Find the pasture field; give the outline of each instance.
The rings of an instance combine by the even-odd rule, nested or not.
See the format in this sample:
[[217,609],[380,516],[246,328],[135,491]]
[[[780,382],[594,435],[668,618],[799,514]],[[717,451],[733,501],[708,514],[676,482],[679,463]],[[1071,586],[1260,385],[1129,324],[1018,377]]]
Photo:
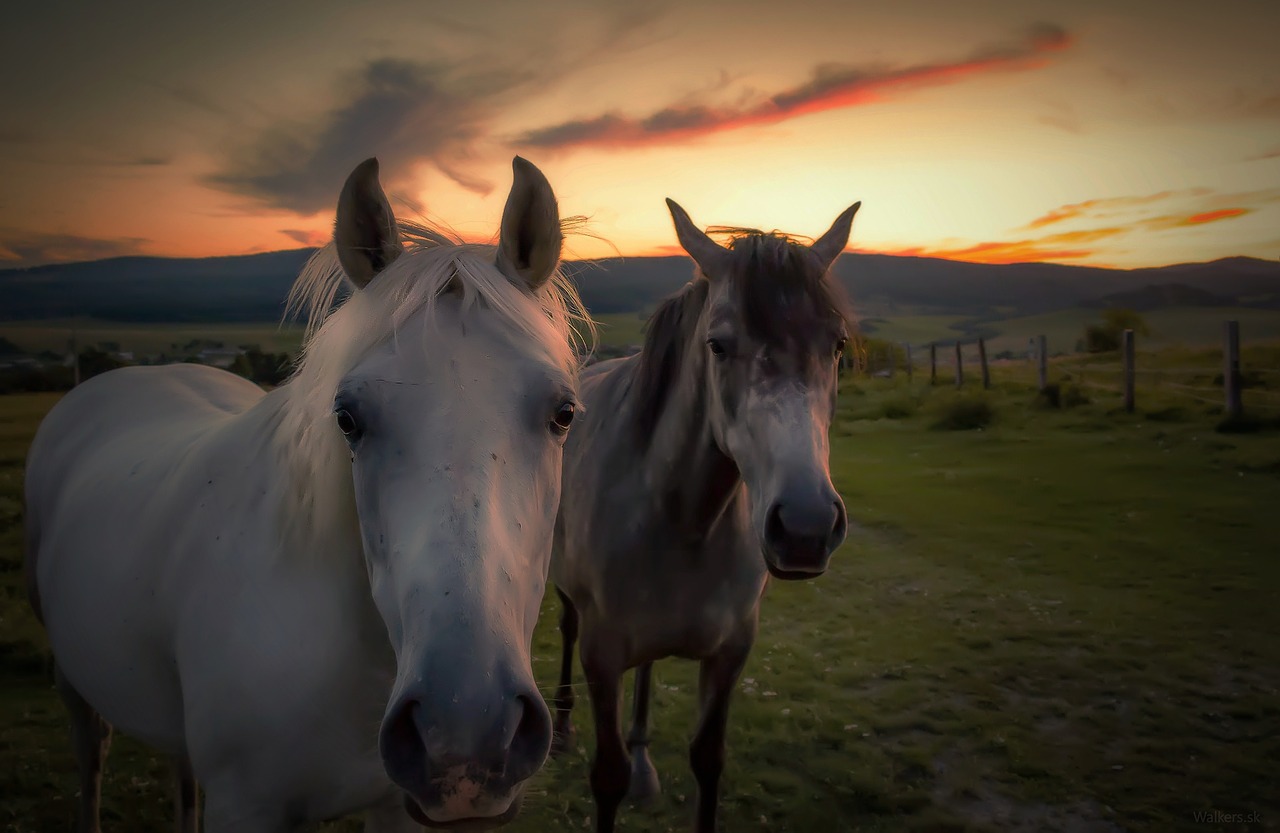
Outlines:
[[45,350],[63,353],[73,332],[81,348],[105,342],[116,342],[121,350],[145,354],[174,353],[192,340],[205,340],[225,343],[227,348],[256,343],[262,351],[297,353],[301,345],[302,329],[297,326],[280,327],[277,323],[138,323],[118,322],[95,319],[68,319],[64,320],[0,321],[0,335],[27,351],[35,353]]
[[[873,337],[896,342],[909,342],[918,347],[933,341],[948,343],[959,338],[967,343],[975,340],[975,336],[965,334],[965,326],[993,334],[986,340],[991,354],[1005,350],[1025,351],[1031,338],[1041,334],[1046,335],[1051,354],[1070,353],[1083,336],[1086,325],[1100,322],[1102,310],[1078,307],[1044,314],[976,322],[969,318],[939,315],[890,316],[875,322]],[[1264,341],[1280,338],[1280,311],[1248,308],[1172,307],[1141,313],[1150,328],[1150,335],[1137,339],[1140,346],[1151,348],[1186,346],[1221,345],[1223,321],[1233,319],[1240,321],[1241,339],[1249,341]]]
[[[229,347],[256,343],[263,351],[297,353],[301,340],[301,328],[294,325],[281,327],[275,322],[217,323],[132,323],[87,319],[0,321],[0,335],[28,351],[64,351],[73,330],[81,347],[114,341],[123,350],[146,354],[171,353],[194,339],[221,342]],[[1040,315],[985,321],[975,324],[971,318],[947,315],[900,315],[876,320],[871,336],[899,343],[908,342],[919,348],[931,342],[974,341],[965,328],[970,325],[994,333],[987,343],[992,354],[1004,350],[1025,351],[1030,338],[1045,333],[1052,353],[1072,352],[1086,325],[1100,320],[1100,309],[1073,308]],[[1143,314],[1151,329],[1150,337],[1140,338],[1140,345],[1150,348],[1221,344],[1222,321],[1233,318],[1240,321],[1243,340],[1250,342],[1280,338],[1280,311],[1238,308],[1167,308]],[[642,343],[646,315],[630,312],[596,315],[601,345],[622,346]]]
[[647,317],[636,312],[606,314],[593,317],[597,325],[597,336],[600,344],[614,346],[641,345],[644,338],[643,330]]
[[[1216,406],[1158,391],[1139,399],[1139,414],[1119,414],[1109,393],[1062,410],[1038,406],[1020,367],[994,368],[995,384],[986,394],[891,380],[846,380],[832,437],[833,471],[855,526],[825,578],[801,584],[772,583],[765,602],[760,638],[732,707],[720,827],[738,831],[1240,831],[1280,826],[1280,695],[1280,424],[1263,420],[1240,432],[1218,431]],[[21,472],[27,443],[54,395],[0,396],[0,826],[10,833],[72,829],[76,785],[63,711],[54,693],[42,637],[25,602],[21,572]],[[691,827],[694,787],[685,752],[695,719],[695,666],[671,659],[656,666],[652,751],[665,791],[653,809],[622,808],[621,830],[680,831]],[[171,817],[168,769],[138,743],[118,737],[105,770],[104,830],[168,831]],[[580,748],[542,770],[511,833],[590,830],[590,721],[584,690],[576,715]],[[535,671],[549,697],[559,668],[555,602],[548,598],[535,638]],[[1246,351],[1245,364],[1280,368],[1280,348]],[[1215,813],[1260,816],[1256,823],[1205,823]],[[323,826],[330,833],[358,831],[353,820]]]

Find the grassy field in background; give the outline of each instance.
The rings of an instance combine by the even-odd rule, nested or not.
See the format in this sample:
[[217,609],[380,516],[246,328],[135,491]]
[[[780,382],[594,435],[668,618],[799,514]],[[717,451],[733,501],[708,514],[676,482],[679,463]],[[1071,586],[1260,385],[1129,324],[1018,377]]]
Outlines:
[[68,319],[64,320],[0,321],[0,335],[29,352],[36,353],[45,350],[63,353],[73,332],[80,347],[95,346],[101,342],[116,342],[122,350],[145,354],[174,353],[192,340],[220,341],[228,347],[255,344],[263,351],[297,353],[301,343],[302,329],[292,326],[283,328],[274,323],[194,323],[188,324],[115,322],[96,319]]
[[[1074,408],[1046,409],[1027,385],[1031,368],[1017,364],[995,367],[993,390],[985,392],[893,380],[846,380],[832,434],[833,473],[855,526],[825,578],[802,584],[773,583],[766,598],[760,637],[732,709],[721,827],[739,831],[1196,831],[1273,829],[1280,819],[1275,773],[1280,754],[1280,562],[1274,507],[1280,505],[1280,424],[1246,424],[1244,433],[1217,432],[1218,406],[1171,387],[1140,389],[1138,414],[1124,415],[1110,389],[1080,386]],[[0,396],[0,724],[0,826],[12,833],[70,829],[74,815],[75,770],[61,707],[53,693],[44,643],[21,591],[21,474],[26,443],[55,396]],[[694,721],[696,671],[691,663],[667,660],[656,667],[653,755],[665,792],[652,810],[623,808],[621,830],[668,831],[690,828],[694,787],[686,752]],[[104,829],[149,832],[170,829],[169,775],[163,764],[131,739],[120,738],[105,769]],[[543,770],[512,833],[591,829],[589,712],[583,701],[576,715],[581,747]],[[1189,350],[1145,356],[1143,363],[1197,388],[1213,384],[1183,369],[1213,371],[1213,353]],[[548,600],[535,636],[535,672],[548,695],[557,673],[556,607]],[[1259,813],[1267,825],[1200,823],[1196,813]],[[1246,350],[1245,366],[1280,370],[1280,346]],[[1266,385],[1245,390],[1246,408],[1277,391],[1280,379],[1265,374]],[[1113,355],[1085,362],[1086,377],[1112,374]],[[1082,360],[1053,364],[1054,381],[1074,379]],[[359,831],[349,820],[323,827],[329,833]]]
[[[1087,325],[1100,322],[1101,309],[1072,308],[1045,314],[979,322],[957,316],[915,315],[892,317],[873,321],[873,337],[896,342],[910,342],[916,347],[934,341],[944,343],[956,340],[972,341],[974,336],[964,334],[963,328],[968,325],[993,334],[987,341],[989,351],[993,354],[1004,350],[1025,351],[1031,338],[1041,334],[1046,336],[1051,354],[1073,352]],[[1152,348],[1172,346],[1221,345],[1223,321],[1233,319],[1240,321],[1241,339],[1248,341],[1262,341],[1280,338],[1280,311],[1240,308],[1167,308],[1142,314],[1151,331],[1149,336],[1139,337],[1139,345]]]
[[[33,353],[42,350],[63,351],[73,330],[82,346],[108,341],[118,343],[122,349],[145,354],[171,352],[194,339],[218,340],[229,346],[256,344],[265,351],[297,353],[302,332],[297,326],[282,328],[274,323],[214,324],[146,324],[83,319],[0,322],[0,335]],[[973,336],[965,332],[966,325],[994,334],[987,342],[992,354],[1003,350],[1026,351],[1030,338],[1045,333],[1052,353],[1073,352],[1087,324],[1099,321],[1100,310],[1076,308],[1041,315],[976,322],[969,318],[945,315],[905,315],[873,320],[870,334],[877,338],[923,346],[931,342],[973,341]],[[1143,314],[1151,329],[1150,337],[1140,338],[1140,345],[1153,348],[1180,345],[1220,344],[1223,320],[1232,318],[1240,320],[1242,339],[1250,342],[1280,338],[1280,311],[1237,308],[1170,308]],[[602,345],[621,346],[640,344],[646,316],[631,312],[598,315],[599,340]]]

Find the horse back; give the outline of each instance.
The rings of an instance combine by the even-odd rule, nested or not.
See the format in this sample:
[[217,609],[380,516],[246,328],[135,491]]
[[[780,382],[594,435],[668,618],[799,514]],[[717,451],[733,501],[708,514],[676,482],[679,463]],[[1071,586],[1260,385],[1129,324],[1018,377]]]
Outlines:
[[[91,378],[65,395],[42,420],[29,450],[25,470],[25,545],[24,562],[29,600],[38,618],[43,622],[43,612],[36,578],[38,558],[45,526],[66,519],[59,516],[60,495],[87,470],[105,468],[92,464],[121,455],[143,458],[165,453],[174,445],[186,444],[211,422],[242,412],[263,396],[261,388],[232,373],[200,365],[182,364],[165,366],[120,368]],[[110,489],[110,483],[98,482],[97,488]]]

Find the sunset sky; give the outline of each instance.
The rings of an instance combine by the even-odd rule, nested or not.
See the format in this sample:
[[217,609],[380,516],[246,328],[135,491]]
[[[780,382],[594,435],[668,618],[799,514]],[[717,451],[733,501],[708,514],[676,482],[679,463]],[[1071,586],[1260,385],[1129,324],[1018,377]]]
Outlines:
[[46,2],[7,10],[0,33],[0,267],[131,254],[196,256],[277,250],[326,241],[338,191],[352,165],[375,154],[398,214],[445,222],[469,240],[495,233],[516,152],[543,168],[559,197],[563,215],[588,215],[593,235],[569,238],[567,257],[670,253],[675,241],[664,197],[677,199],[700,225],[741,225],[818,236],[847,205],[861,199],[851,249],[994,262],[1039,260],[1131,267],[1240,255],[1280,258],[1280,3],[1275,0],[1071,0],[832,2],[394,2],[146,3]]

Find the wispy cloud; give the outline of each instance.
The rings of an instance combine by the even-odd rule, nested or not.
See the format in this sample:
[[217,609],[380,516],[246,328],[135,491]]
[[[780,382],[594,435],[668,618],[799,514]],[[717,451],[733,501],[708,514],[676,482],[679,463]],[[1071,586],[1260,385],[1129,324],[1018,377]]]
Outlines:
[[[1254,212],[1253,208],[1231,207],[1162,214],[1157,216],[1133,218],[1092,227],[1046,233],[1037,236],[1024,234],[1013,239],[970,243],[947,242],[934,246],[917,246],[875,250],[880,253],[940,258],[985,263],[1043,262],[1080,260],[1106,254],[1105,250],[1093,244],[1111,240],[1120,236],[1189,228],[1233,220]],[[1039,217],[1019,229],[1024,232],[1035,231],[1064,221],[1082,218],[1098,220],[1104,217],[1115,217],[1178,197],[1197,197],[1202,204],[1228,196],[1240,197],[1245,195],[1216,195],[1208,189],[1189,189],[1139,196],[1098,199],[1062,206]]]
[[[951,243],[934,246],[918,246],[873,250],[877,253],[905,256],[930,257],[973,262],[997,264],[1049,261],[1078,260],[1094,256],[1098,250],[1088,244],[1125,234],[1128,230],[1121,227],[1107,227],[1084,230],[1056,233],[1035,238],[1031,237],[1004,241],[987,241],[970,244]],[[865,249],[855,249],[855,251],[873,251]]]
[[1113,217],[1128,211],[1177,198],[1199,197],[1211,195],[1211,190],[1203,188],[1169,190],[1147,195],[1117,197],[1093,199],[1057,207],[1034,219],[1024,227],[1030,231],[1069,220],[1090,216],[1099,217]]
[[487,194],[492,184],[468,172],[475,144],[485,135],[491,112],[490,97],[521,82],[518,75],[496,71],[480,77],[459,77],[448,68],[389,58],[369,62],[348,78],[338,104],[314,124],[277,123],[245,145],[235,149],[220,170],[205,180],[214,187],[252,198],[270,206],[299,213],[314,213],[331,207],[346,172],[369,155],[378,155],[386,168],[401,174],[417,160],[429,160],[443,173],[470,190]]
[[1136,225],[1149,230],[1162,230],[1191,227],[1234,219],[1251,213],[1253,209],[1245,208],[1226,208],[1181,215],[1167,215],[1149,218],[1141,221]]
[[806,82],[750,103],[722,106],[706,103],[683,103],[670,105],[641,118],[612,112],[530,130],[514,139],[514,144],[542,148],[567,148],[581,146],[617,147],[675,142],[748,126],[773,124],[808,114],[869,104],[895,94],[924,87],[954,83],[981,73],[1038,67],[1053,53],[1066,49],[1072,42],[1067,32],[1055,24],[1040,24],[1032,28],[1021,41],[979,49],[967,58],[952,62],[921,64],[902,68],[866,67],[829,63],[817,65]]
[[328,242],[329,236],[326,232],[295,229],[280,229],[279,233],[304,246],[323,246]]
[[63,262],[71,262],[140,254],[144,245],[150,242],[147,238],[131,237],[104,239],[72,234],[34,232],[16,229],[0,229],[0,264],[7,267],[24,267]]

